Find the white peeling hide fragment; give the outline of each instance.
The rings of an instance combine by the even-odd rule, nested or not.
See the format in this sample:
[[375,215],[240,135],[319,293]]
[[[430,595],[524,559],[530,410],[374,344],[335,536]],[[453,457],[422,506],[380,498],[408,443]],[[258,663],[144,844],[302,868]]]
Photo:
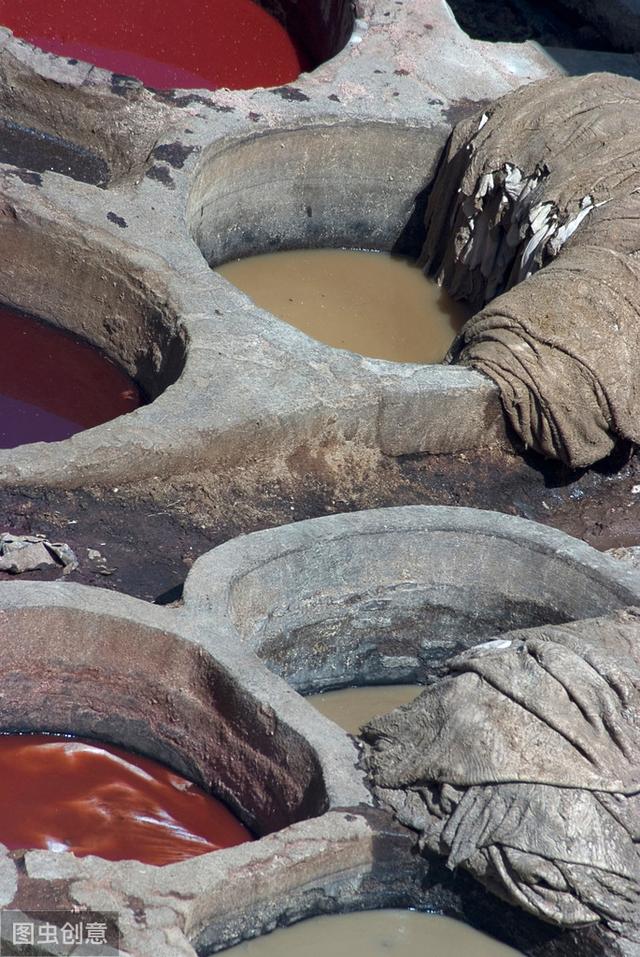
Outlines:
[[[550,249],[555,257],[562,247],[570,238],[587,215],[593,211],[596,207],[591,197],[585,197],[581,203],[581,208],[575,216],[559,227],[556,233],[550,241]],[[585,199],[591,200],[590,205],[585,205]],[[601,203],[598,206],[605,204]]]
[[478,132],[482,129],[488,120],[489,118],[487,113],[483,113],[479,122],[478,128]]
[[522,191],[522,173],[519,168],[512,166],[509,171],[504,183],[504,188],[508,198],[512,200],[516,200]]
[[487,194],[493,190],[494,186],[494,178],[493,174],[486,174],[481,177],[475,196],[476,199],[483,199]]
[[462,198],[458,208],[466,221],[464,228],[459,226],[458,237],[464,231],[465,239],[457,245],[456,263],[461,272],[457,279],[462,281],[462,274],[479,270],[485,285],[484,296],[485,302],[529,276],[557,254],[585,218],[595,207],[592,195],[587,195],[581,200],[579,213],[561,224],[557,206],[551,201],[534,203],[538,186],[548,174],[546,168],[539,167],[531,174],[527,175],[513,163],[505,163],[500,169],[479,176],[474,194]]
[[553,207],[552,203],[547,202],[539,204],[532,208],[529,214],[530,227],[533,234],[538,232],[547,225],[551,218]]
[[521,281],[531,275],[536,271],[535,257],[539,250],[543,250],[546,242],[554,234],[557,218],[552,203],[546,202],[533,207],[529,214],[529,223],[530,237],[520,255],[520,261],[516,281]]
[[546,242],[554,232],[554,223],[545,223],[529,240],[521,255],[521,260],[517,277],[517,283],[529,277],[539,268],[535,261],[535,257],[539,250],[543,250]]

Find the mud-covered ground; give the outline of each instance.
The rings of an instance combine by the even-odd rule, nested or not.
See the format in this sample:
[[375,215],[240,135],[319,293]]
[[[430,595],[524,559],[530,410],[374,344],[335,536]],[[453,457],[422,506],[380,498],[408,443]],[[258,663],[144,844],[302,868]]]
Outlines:
[[[601,549],[640,544],[640,456],[622,454],[597,469],[578,474],[550,464],[512,454],[485,452],[379,460],[358,473],[345,462],[346,480],[337,483],[312,460],[290,461],[286,479],[275,471],[248,484],[239,476],[226,480],[214,475],[193,475],[162,487],[78,491],[0,490],[0,531],[45,534],[50,540],[67,542],[75,551],[81,566],[65,579],[122,591],[149,601],[167,603],[178,599],[188,570],[200,554],[238,534],[317,516],[366,508],[411,504],[454,505],[497,510],[555,526]],[[62,577],[59,570],[13,576],[0,572],[0,580],[50,580]]]

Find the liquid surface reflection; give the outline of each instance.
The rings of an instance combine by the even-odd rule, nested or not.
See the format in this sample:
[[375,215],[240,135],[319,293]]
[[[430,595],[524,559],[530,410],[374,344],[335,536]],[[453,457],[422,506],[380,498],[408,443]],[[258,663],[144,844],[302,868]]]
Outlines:
[[229,949],[229,957],[327,957],[352,957],[355,953],[361,957],[471,957],[519,957],[518,952],[458,921],[445,917],[398,909],[388,909],[311,918]]
[[0,735],[0,779],[6,783],[0,791],[0,841],[10,849],[43,849],[74,852],[78,856],[95,855],[112,861],[133,859],[149,864],[168,864],[251,840],[252,835],[223,804],[162,764],[112,745],[52,735]]
[[152,88],[217,88],[248,89],[260,86],[274,86],[289,82],[311,66],[304,53],[295,44],[283,26],[254,0],[202,0],[189,11],[180,0],[83,0],[80,12],[77,0],[0,0],[0,24],[9,28],[18,36],[48,52],[87,62],[121,75],[136,77]]

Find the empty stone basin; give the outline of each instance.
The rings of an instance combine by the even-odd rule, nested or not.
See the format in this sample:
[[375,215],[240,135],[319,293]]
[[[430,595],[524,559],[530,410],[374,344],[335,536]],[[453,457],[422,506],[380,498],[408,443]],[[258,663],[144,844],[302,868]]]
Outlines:
[[185,612],[198,615],[206,645],[221,635],[252,652],[303,693],[361,684],[414,682],[454,653],[508,629],[585,618],[638,602],[640,595],[640,576],[613,559],[556,530],[507,515],[461,508],[414,506],[326,517],[253,534],[225,544],[199,558],[185,581]]

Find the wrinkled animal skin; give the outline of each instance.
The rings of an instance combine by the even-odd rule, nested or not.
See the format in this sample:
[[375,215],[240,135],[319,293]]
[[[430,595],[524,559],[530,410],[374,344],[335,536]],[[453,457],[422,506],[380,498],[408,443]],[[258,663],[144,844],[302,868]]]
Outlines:
[[588,466],[608,455],[619,441],[640,442],[640,163],[640,83],[627,77],[595,73],[585,77],[557,78],[530,84],[506,96],[454,129],[430,196],[426,214],[426,239],[420,262],[427,272],[443,282],[454,297],[467,299],[478,312],[467,323],[447,359],[475,368],[497,383],[507,421],[526,447],[575,467]]
[[363,731],[371,780],[376,795],[401,822],[418,832],[420,849],[446,856],[449,868],[464,867],[493,892],[546,921],[568,928],[602,921],[608,932],[627,942],[633,954],[640,951],[640,610],[629,610],[614,617],[514,631],[450,659],[445,676],[433,681],[414,702],[371,722]]

